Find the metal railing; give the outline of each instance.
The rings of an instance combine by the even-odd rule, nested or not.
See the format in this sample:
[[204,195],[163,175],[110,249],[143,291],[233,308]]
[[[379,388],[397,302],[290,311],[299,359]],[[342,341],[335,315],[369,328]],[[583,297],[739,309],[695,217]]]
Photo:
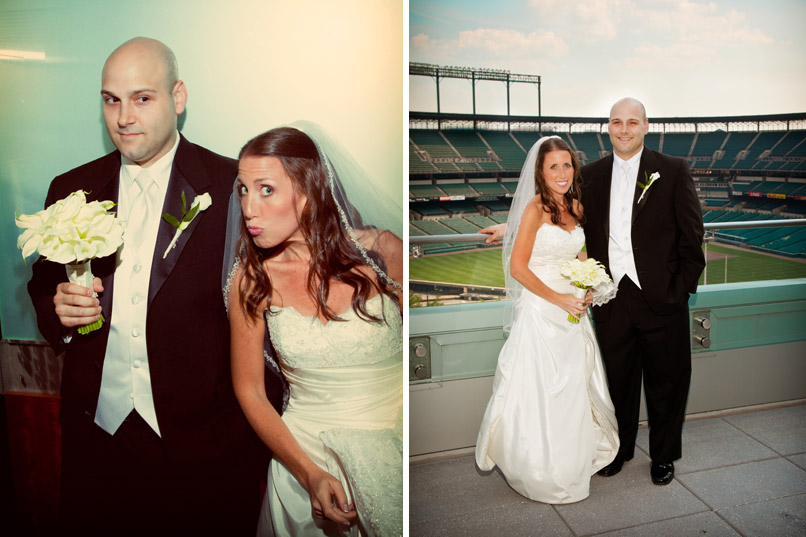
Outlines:
[[[718,230],[759,228],[801,226],[806,225],[806,219],[787,219],[785,220],[768,220],[752,221],[730,222],[722,222],[704,223],[706,234],[709,239],[708,232],[713,232]],[[409,236],[409,245],[416,245],[445,243],[482,242],[490,235],[484,234],[476,233],[474,234],[436,235],[414,236]]]

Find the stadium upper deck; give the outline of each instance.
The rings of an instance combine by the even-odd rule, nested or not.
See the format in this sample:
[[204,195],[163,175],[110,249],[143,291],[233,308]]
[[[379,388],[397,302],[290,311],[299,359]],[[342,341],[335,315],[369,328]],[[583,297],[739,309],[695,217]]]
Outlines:
[[[612,149],[607,133],[607,118],[530,117],[526,116],[492,116],[411,112],[409,123],[409,173],[411,179],[466,179],[490,177],[509,178],[517,175],[529,148],[542,135],[557,134],[566,140],[584,164],[607,155]],[[694,176],[806,177],[806,114],[783,114],[779,115],[693,118],[664,118],[650,119],[650,131],[645,140],[646,146],[665,153],[686,158]]]

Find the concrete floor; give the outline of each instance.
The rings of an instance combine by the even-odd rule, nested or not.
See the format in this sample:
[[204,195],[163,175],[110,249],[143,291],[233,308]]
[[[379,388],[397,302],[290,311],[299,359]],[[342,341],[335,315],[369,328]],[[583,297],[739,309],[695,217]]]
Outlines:
[[589,498],[576,504],[550,505],[531,501],[512,491],[499,471],[485,472],[478,470],[472,455],[436,462],[411,464],[409,475],[409,537],[441,536],[607,536],[618,537],[659,536],[725,536],[806,537],[806,403],[797,405],[689,421],[684,426],[682,459],[675,463],[676,477],[668,486],[656,486],[649,480],[648,429],[639,430],[635,458],[626,464],[618,475],[608,478],[593,475]]

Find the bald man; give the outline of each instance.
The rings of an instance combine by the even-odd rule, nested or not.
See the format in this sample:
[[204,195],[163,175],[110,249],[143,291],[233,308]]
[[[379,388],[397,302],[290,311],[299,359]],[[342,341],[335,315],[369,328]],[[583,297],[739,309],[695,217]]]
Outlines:
[[[185,109],[189,93],[178,76],[176,59],[170,49],[158,41],[137,37],[116,48],[103,66],[101,86],[103,117],[116,151],[55,178],[49,188],[46,206],[81,188],[90,200],[115,200],[119,217],[128,222],[124,244],[117,255],[93,261],[94,290],[66,282],[64,266],[43,260],[36,261],[28,288],[37,313],[39,330],[58,352],[65,351],[62,385],[62,513],[66,530],[72,534],[120,535],[197,534],[253,535],[259,510],[261,476],[266,472],[267,454],[247,423],[234,397],[230,375],[228,322],[222,298],[221,279],[228,202],[238,163],[189,142],[177,130],[177,118]],[[182,219],[182,192],[190,203],[197,195],[210,194],[213,204],[195,217],[172,248],[168,248],[176,230],[160,216],[165,212]],[[82,336],[73,329],[97,320],[102,311],[106,320],[101,329]]]
[[643,145],[649,126],[643,104],[632,98],[623,98],[612,106],[607,127],[614,153],[582,168],[582,200],[586,218],[585,229],[587,254],[604,263],[619,289],[615,300],[592,310],[619,427],[620,449],[614,461],[598,473],[604,476],[613,476],[621,470],[623,463],[633,458],[638,422],[642,378],[648,412],[651,481],[658,485],[668,484],[674,477],[674,461],[682,456],[682,431],[691,373],[691,364],[688,304],[689,294],[696,291],[698,280],[705,265],[702,244],[704,231],[700,204],[685,159],[660,154]]

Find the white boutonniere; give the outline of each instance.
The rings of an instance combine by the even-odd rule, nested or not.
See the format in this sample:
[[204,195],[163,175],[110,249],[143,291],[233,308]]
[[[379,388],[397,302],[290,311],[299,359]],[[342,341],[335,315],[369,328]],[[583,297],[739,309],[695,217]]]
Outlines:
[[168,213],[163,213],[163,219],[171,225],[177,228],[174,236],[171,242],[166,249],[163,255],[164,260],[167,256],[168,252],[174,247],[182,231],[186,229],[200,211],[204,211],[212,205],[212,200],[208,192],[195,197],[189,210],[187,208],[186,197],[183,190],[181,195],[182,205],[182,213],[181,220]]
[[641,195],[638,200],[639,205],[642,199],[654,182],[660,178],[660,173],[656,171],[647,177],[647,174],[645,170],[644,174],[645,178],[643,184],[638,180],[637,184],[643,191]]

